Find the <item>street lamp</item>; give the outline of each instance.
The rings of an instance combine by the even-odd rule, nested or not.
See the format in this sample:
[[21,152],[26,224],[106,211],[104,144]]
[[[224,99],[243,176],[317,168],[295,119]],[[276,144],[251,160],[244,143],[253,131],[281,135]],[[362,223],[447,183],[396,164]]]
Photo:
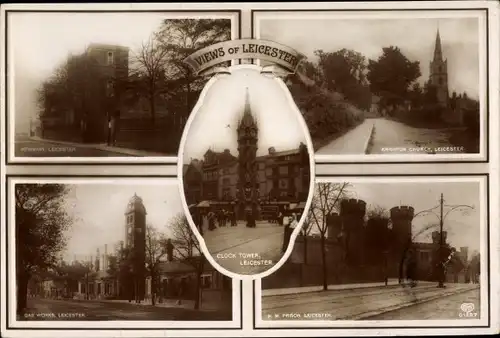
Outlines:
[[[437,217],[439,221],[439,233],[440,237],[439,242],[438,259],[439,257],[440,274],[437,288],[443,288],[444,286],[445,273],[444,266],[445,263],[444,258],[444,243],[443,232],[444,222],[446,218],[451,212],[460,208],[474,209],[474,206],[466,205],[445,205],[444,200],[443,193],[441,193],[439,205],[429,209],[421,211],[414,215],[414,218],[420,215],[425,214],[431,214]],[[438,208],[440,209],[440,213],[438,215],[434,210]],[[445,214],[443,208],[448,207],[449,209]]]

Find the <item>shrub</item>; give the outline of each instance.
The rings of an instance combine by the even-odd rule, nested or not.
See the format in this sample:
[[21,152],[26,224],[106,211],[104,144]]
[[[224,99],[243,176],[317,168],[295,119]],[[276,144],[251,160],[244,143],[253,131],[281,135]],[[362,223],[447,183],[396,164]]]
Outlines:
[[294,75],[288,79],[288,86],[292,96],[297,106],[303,115],[309,130],[315,150],[322,146],[324,142],[330,140],[336,136],[351,129],[364,121],[364,112],[344,100],[340,94],[329,92],[313,82],[305,81],[297,75]]

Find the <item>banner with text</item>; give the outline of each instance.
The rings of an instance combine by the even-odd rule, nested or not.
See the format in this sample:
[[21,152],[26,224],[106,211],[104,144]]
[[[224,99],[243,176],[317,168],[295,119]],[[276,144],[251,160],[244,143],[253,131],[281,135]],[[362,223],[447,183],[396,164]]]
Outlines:
[[293,73],[295,72],[300,62],[305,56],[292,48],[272,41],[256,39],[242,39],[238,40],[230,40],[211,45],[195,52],[183,61],[190,66],[195,74],[199,74],[205,70],[224,62],[239,59],[257,59],[267,61],[278,65]]

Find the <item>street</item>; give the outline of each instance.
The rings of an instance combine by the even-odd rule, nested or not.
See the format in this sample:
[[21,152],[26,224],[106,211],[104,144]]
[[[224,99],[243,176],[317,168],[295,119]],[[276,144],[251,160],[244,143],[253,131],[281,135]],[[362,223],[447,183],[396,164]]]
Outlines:
[[[236,227],[229,226],[217,228],[212,231],[204,228],[204,239],[208,249],[216,261],[224,268],[232,272],[240,274],[255,274],[263,272],[271,268],[278,262],[282,255],[281,250],[283,242],[283,237],[284,227],[277,224],[258,221],[256,228],[249,228],[245,226],[245,222],[239,221]],[[261,263],[258,265],[253,265],[257,262]]]
[[[426,319],[435,320],[467,318],[476,319],[480,319],[480,293],[478,288],[470,291],[446,297],[430,302],[423,303],[398,310],[388,312],[372,317],[364,318],[370,320],[411,320],[416,318],[424,320]],[[477,317],[460,317],[461,311],[459,306],[463,303],[470,303],[474,304],[475,312],[477,313]]]
[[[460,153],[465,151],[458,149],[446,149],[453,146],[449,140],[449,130],[437,129],[415,128],[400,122],[383,118],[368,118],[361,124],[318,150],[315,154],[322,155],[365,154],[424,154],[436,152],[437,153]],[[370,135],[373,129],[373,133],[370,140]]]
[[15,139],[15,156],[18,157],[118,157],[131,156],[125,154],[91,148],[84,145],[79,146],[67,145],[61,143],[41,141],[32,139],[27,136],[21,136],[17,135]]
[[[402,315],[415,320],[424,319],[428,314],[415,306],[426,306],[436,310],[443,306],[443,315],[450,319],[457,319],[457,313],[460,309],[462,302],[472,301],[479,296],[479,286],[470,284],[448,284],[445,289],[438,289],[434,283],[420,283],[415,288],[403,287],[399,285],[352,289],[348,290],[335,290],[271,296],[262,296],[262,320],[306,320],[310,319],[349,320],[371,319],[388,312],[394,313],[392,319],[398,318],[398,311],[402,311]],[[460,292],[471,292],[472,298],[467,297]],[[429,303],[419,304],[425,301]]]
[[68,300],[61,300],[37,298],[28,298],[28,309],[20,320],[70,320],[74,321],[91,320],[162,320],[189,321],[228,321],[232,320],[232,314],[229,312],[203,311],[181,308],[165,307],[137,304],[124,302],[104,301]]

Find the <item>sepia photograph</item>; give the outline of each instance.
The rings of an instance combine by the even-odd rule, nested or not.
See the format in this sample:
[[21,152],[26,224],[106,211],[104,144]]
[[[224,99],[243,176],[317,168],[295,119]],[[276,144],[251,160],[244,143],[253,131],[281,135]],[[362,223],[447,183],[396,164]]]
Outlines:
[[27,179],[9,178],[11,227],[9,243],[13,252],[10,271],[14,274],[10,279],[9,308],[17,322],[36,321],[96,321],[100,323],[109,321],[138,321],[173,321],[173,327],[188,321],[188,328],[201,321],[200,325],[208,327],[238,320],[233,313],[238,305],[240,283],[218,272],[205,258],[183,212],[176,179],[77,178]]
[[203,239],[208,252],[220,267],[234,274],[251,275],[263,273],[276,265],[291,245],[292,234],[297,232],[304,220],[303,213],[310,198],[313,184],[313,150],[305,124],[282,81],[272,76],[266,76],[260,73],[260,67],[252,65],[231,66],[231,74],[220,76],[207,86],[207,93],[200,97],[199,109],[194,111],[188,122],[181,144],[179,179],[183,181],[181,194],[191,217],[193,227]]
[[9,122],[9,159],[35,162],[48,158],[54,162],[69,161],[102,161],[104,156],[111,160],[138,161],[132,157],[164,158],[176,158],[185,123],[207,79],[196,76],[183,60],[192,53],[211,44],[238,37],[238,11],[230,12],[205,11],[195,12],[146,12],[66,12],[12,12],[7,15],[8,30],[9,100],[7,111]]
[[294,323],[308,321],[334,322],[339,321],[366,321],[417,320],[425,324],[426,320],[458,320],[457,325],[477,325],[477,321],[488,319],[487,288],[488,280],[484,269],[487,253],[487,209],[485,176],[453,177],[416,177],[393,178],[379,177],[322,179],[317,182],[312,203],[305,222],[286,263],[273,274],[262,279],[260,287],[256,287],[256,315],[267,327],[269,321],[275,325],[277,321]]
[[[470,11],[414,12],[409,11],[345,13],[323,11],[313,12],[254,12],[254,34],[257,38],[276,41],[289,45],[307,56],[296,73],[287,77],[287,84],[309,127],[317,160],[356,157],[351,155],[377,155],[362,158],[404,159],[408,160],[481,158],[484,154],[487,130],[485,126],[487,56],[486,11]],[[324,34],[325,30],[333,34]]]

